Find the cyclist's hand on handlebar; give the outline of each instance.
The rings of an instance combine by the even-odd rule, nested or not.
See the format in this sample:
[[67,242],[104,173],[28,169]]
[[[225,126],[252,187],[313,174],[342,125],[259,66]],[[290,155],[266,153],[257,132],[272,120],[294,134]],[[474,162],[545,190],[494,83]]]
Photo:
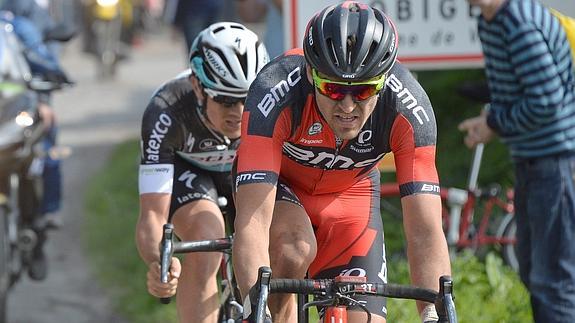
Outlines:
[[178,281],[181,271],[181,264],[178,258],[172,257],[170,266],[169,279],[167,283],[160,283],[160,263],[156,261],[149,264],[147,275],[147,284],[148,292],[152,295],[156,297],[163,298],[172,297],[176,292]]
[[439,322],[439,317],[438,315],[434,304],[429,304],[431,305],[427,305],[421,313],[421,322],[424,323],[434,323]]

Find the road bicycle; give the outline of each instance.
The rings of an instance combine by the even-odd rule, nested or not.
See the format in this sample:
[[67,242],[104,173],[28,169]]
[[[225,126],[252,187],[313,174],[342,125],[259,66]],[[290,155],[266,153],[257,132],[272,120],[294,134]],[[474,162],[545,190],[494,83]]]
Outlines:
[[[162,283],[168,283],[171,259],[174,254],[180,254],[194,252],[221,252],[222,256],[218,276],[220,295],[220,307],[218,317],[218,322],[223,323],[233,323],[242,318],[243,312],[243,307],[240,302],[239,289],[234,277],[231,259],[231,250],[233,242],[233,235],[218,239],[187,241],[178,241],[175,236],[174,231],[174,227],[172,223],[167,223],[163,225],[163,231],[162,240],[160,246],[160,279]],[[232,223],[232,211],[227,208],[227,201],[223,198],[219,198],[218,203],[227,223]],[[171,298],[162,298],[160,301],[164,304],[170,303]],[[231,228],[226,231],[231,232]]]
[[[497,246],[505,262],[514,270],[518,270],[518,265],[515,247],[516,239],[515,240],[516,226],[513,210],[513,191],[509,189],[503,193],[500,185],[494,184],[484,187],[477,187],[477,177],[483,152],[483,144],[476,146],[467,188],[463,189],[455,187],[441,187],[440,194],[442,201],[442,212],[443,226],[451,253],[464,249],[476,250],[480,247],[487,246]],[[396,183],[382,183],[380,187],[381,191],[381,209],[397,217],[401,217],[401,210],[392,201],[400,197],[399,188]],[[477,215],[476,210],[482,211]]]
[[[408,285],[389,284],[368,282],[366,277],[350,276],[338,276],[333,279],[272,279],[272,270],[268,267],[260,267],[256,284],[250,291],[250,298],[255,300],[254,322],[259,323],[264,323],[268,296],[274,293],[290,293],[300,295],[313,295],[319,299],[304,304],[299,310],[304,310],[313,306],[324,308],[322,322],[326,323],[330,322],[347,323],[347,306],[359,306],[367,315],[367,322],[371,322],[371,313],[362,303],[355,300],[354,295],[365,295],[418,300],[435,304],[440,323],[457,323],[457,317],[453,295],[453,282],[449,276],[442,276],[439,280],[440,292],[432,290]],[[299,323],[307,322],[300,319]]]

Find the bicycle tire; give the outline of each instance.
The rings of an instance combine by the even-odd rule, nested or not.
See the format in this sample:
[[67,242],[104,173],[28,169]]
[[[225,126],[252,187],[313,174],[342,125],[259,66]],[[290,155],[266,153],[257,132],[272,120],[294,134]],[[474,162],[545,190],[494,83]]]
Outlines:
[[[517,244],[506,243],[501,245],[501,250],[502,256],[506,264],[510,267],[516,272],[519,272],[519,267],[517,253]],[[507,239],[515,239],[517,229],[515,216],[509,215],[507,216],[509,217],[502,222],[502,233],[501,237]]]
[[8,234],[8,214],[5,205],[0,204],[0,323],[6,322],[7,318],[7,305],[8,293],[11,283],[10,285],[11,276],[9,264],[10,254],[10,248]]

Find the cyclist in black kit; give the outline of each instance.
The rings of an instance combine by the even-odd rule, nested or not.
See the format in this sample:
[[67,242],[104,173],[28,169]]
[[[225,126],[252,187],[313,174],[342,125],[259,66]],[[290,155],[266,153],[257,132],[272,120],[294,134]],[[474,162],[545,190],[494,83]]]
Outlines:
[[140,215],[136,229],[136,243],[141,256],[149,268],[147,277],[148,291],[156,297],[171,297],[178,291],[176,299],[179,319],[183,322],[216,322],[218,306],[216,275],[221,256],[216,253],[192,253],[185,256],[182,265],[176,257],[172,258],[170,281],[166,284],[160,284],[159,245],[162,234],[162,225],[169,220],[174,224],[176,235],[185,240],[213,239],[225,236],[224,219],[216,202],[219,196],[227,197],[228,203],[232,203],[230,170],[239,143],[241,118],[248,87],[258,72],[269,60],[265,47],[258,39],[257,35],[241,24],[229,22],[214,23],[196,36],[190,54],[190,69],[159,88],[151,99],[143,115],[141,138],[141,163],[139,173]]

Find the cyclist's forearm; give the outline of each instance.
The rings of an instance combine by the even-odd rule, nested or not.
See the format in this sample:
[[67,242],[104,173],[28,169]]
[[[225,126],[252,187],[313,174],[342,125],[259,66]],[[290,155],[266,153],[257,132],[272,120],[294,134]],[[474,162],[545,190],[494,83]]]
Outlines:
[[[409,239],[408,255],[411,277],[411,282],[415,285],[431,289],[438,290],[439,286],[439,277],[443,275],[451,275],[450,262],[446,243],[442,232],[430,234],[428,237]],[[426,304],[418,301],[417,306],[420,313]]]
[[141,216],[136,227],[136,243],[138,251],[143,261],[147,264],[149,264],[154,261],[159,261],[159,247],[162,236],[162,226],[165,221],[163,222],[155,217],[149,216],[145,217]]
[[140,213],[136,228],[136,244],[140,255],[144,262],[149,265],[152,261],[159,261],[159,246],[162,236],[162,230],[163,226],[168,220],[168,211],[170,203],[170,194],[149,193],[140,195]]
[[275,187],[268,184],[260,183],[239,186],[236,195],[236,217],[234,223],[235,234],[233,246],[233,258],[234,270],[243,299],[249,293],[249,289],[254,285],[257,280],[257,274],[260,266],[270,266],[269,251],[269,233],[272,221],[275,202],[276,191]]
[[[404,228],[406,233],[407,245],[407,251],[410,269],[411,280],[414,285],[435,290],[439,290],[439,277],[442,275],[448,275],[451,273],[449,256],[446,242],[442,227],[441,214],[441,201],[439,196],[427,194],[420,194],[403,197],[402,204],[404,211]],[[418,309],[421,313],[426,304],[418,301]]]
[[258,270],[259,266],[270,266],[270,261],[268,252],[269,244],[269,226],[260,223],[254,222],[244,225],[236,218],[236,225],[233,248],[234,270],[238,283],[242,297],[245,298],[248,293],[250,288],[256,283]]

